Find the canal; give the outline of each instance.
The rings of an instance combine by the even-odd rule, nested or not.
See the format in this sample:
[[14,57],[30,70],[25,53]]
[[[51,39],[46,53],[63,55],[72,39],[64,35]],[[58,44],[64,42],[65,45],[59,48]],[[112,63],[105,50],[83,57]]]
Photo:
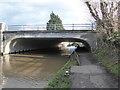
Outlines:
[[52,49],[40,50],[27,52],[7,55],[1,56],[0,63],[0,88],[42,88],[48,84],[48,83],[55,74],[60,70],[67,61],[68,60],[69,60],[68,56],[70,55],[70,50],[67,48],[56,48]]

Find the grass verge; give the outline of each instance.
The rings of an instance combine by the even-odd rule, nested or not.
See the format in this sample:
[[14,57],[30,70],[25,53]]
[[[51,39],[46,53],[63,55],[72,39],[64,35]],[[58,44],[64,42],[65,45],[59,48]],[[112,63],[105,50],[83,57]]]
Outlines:
[[71,78],[70,80],[69,75],[67,77],[65,74],[66,70],[67,71],[71,72],[70,71],[71,66],[75,65],[79,65],[78,64],[77,60],[75,60],[72,62],[69,60],[57,73],[48,84],[47,88],[46,86],[45,89],[54,88],[71,88]]

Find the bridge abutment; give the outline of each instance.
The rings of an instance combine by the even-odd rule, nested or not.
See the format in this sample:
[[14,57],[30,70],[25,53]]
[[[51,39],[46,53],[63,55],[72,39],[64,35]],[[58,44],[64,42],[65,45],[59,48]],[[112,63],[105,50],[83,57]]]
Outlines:
[[4,48],[3,41],[3,31],[5,30],[6,26],[7,25],[3,22],[0,22],[0,54],[3,54],[4,50],[4,49],[3,46]]

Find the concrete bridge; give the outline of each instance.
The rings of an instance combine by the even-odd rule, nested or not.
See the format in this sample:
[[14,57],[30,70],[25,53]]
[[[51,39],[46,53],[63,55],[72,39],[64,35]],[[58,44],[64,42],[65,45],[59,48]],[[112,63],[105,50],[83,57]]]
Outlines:
[[41,49],[51,47],[53,47],[57,45],[62,42],[80,42],[84,44],[84,46],[90,50],[96,48],[97,44],[97,39],[96,41],[97,33],[95,30],[75,30],[75,27],[72,26],[72,28],[74,28],[74,30],[72,29],[73,30],[38,30],[34,29],[30,30],[31,29],[19,30],[6,30],[2,28],[1,31],[1,53],[5,54],[10,53],[25,51],[27,51],[37,49]]

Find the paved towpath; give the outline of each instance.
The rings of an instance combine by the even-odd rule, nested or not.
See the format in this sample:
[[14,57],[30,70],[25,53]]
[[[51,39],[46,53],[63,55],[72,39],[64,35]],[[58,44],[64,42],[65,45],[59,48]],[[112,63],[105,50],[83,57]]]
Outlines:
[[87,52],[82,52],[80,53],[79,51],[79,57],[81,64],[80,66],[73,66],[71,69],[72,75],[71,73],[72,84],[72,88],[118,88],[118,81],[116,81],[116,79],[112,76],[106,72],[105,68],[101,66],[96,62],[92,56],[92,54]]

